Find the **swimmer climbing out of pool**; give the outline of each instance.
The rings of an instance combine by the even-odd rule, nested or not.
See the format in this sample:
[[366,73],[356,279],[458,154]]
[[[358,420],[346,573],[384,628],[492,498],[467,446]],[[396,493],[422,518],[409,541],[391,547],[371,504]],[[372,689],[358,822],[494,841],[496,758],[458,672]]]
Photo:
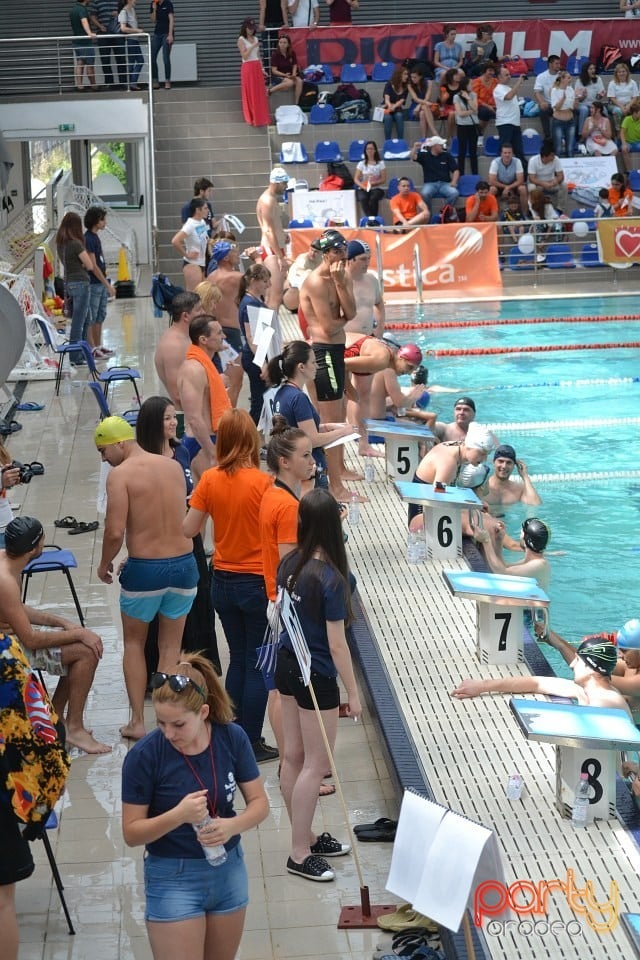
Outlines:
[[587,638],[574,651],[570,665],[574,675],[573,680],[556,677],[524,676],[463,680],[450,695],[458,700],[494,693],[521,694],[540,694],[550,696],[568,697],[577,700],[579,705],[603,707],[622,710],[630,716],[630,711],[625,698],[612,686],[611,675],[617,663],[617,648],[611,641],[598,638]]
[[475,534],[476,542],[482,544],[487,562],[493,573],[535,578],[542,589],[548,590],[550,578],[550,566],[543,553],[549,541],[550,531],[546,524],[538,518],[531,518],[524,521],[521,528],[520,543],[524,550],[524,557],[513,564],[506,565],[502,557],[503,542],[506,531],[504,523],[498,521],[491,531],[478,529]]

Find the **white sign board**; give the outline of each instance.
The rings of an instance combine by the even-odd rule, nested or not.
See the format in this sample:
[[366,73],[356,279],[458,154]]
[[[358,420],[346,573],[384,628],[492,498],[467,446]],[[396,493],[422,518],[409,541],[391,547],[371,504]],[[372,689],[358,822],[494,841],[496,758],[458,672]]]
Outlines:
[[357,227],[358,223],[355,196],[355,191],[304,191],[296,190],[290,196],[290,206],[291,218],[297,220],[311,220],[314,227],[323,228],[327,225],[327,221],[342,220],[344,226]]

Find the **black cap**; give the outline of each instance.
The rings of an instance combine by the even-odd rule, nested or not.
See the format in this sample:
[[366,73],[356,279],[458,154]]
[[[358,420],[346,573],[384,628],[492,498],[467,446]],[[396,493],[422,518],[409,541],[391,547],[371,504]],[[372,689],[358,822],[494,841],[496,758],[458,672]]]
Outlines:
[[35,548],[44,534],[44,530],[40,521],[31,517],[23,516],[12,520],[5,528],[5,549],[10,556],[20,557],[28,553]]
[[617,650],[616,646],[608,639],[604,640],[600,637],[594,637],[583,640],[577,648],[576,653],[589,667],[598,673],[603,676],[609,677],[613,671],[618,661]]
[[527,547],[535,552],[542,552],[546,547],[548,543],[550,535],[549,529],[545,523],[537,518],[532,518],[524,521],[522,525],[522,532],[525,543]]
[[346,251],[347,243],[346,239],[338,230],[328,230],[323,233],[319,239],[320,249],[323,253],[335,248],[344,248]]
[[475,413],[476,409],[475,403],[470,397],[462,396],[457,399],[454,404],[454,409],[457,405],[461,405],[463,404],[470,407]]
[[510,444],[501,444],[496,448],[493,459],[494,461],[499,458],[508,459],[516,462],[516,455],[515,450]]

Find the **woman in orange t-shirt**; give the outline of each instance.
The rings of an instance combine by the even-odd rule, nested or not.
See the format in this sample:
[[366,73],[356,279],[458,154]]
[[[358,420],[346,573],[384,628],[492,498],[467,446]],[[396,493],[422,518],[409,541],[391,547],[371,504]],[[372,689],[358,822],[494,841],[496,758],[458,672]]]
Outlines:
[[214,542],[212,598],[229,646],[230,662],[225,681],[225,687],[234,704],[236,721],[249,736],[257,762],[278,759],[278,750],[265,744],[262,731],[267,701],[267,692],[257,665],[257,648],[262,644],[267,626],[267,598],[263,574],[262,550],[259,527],[259,515],[262,498],[272,484],[272,479],[259,468],[260,438],[254,423],[246,410],[232,409],[225,412],[219,421],[216,446],[217,466],[205,471],[191,497],[190,508],[184,522],[185,536],[194,537],[202,530],[207,513],[212,517]]

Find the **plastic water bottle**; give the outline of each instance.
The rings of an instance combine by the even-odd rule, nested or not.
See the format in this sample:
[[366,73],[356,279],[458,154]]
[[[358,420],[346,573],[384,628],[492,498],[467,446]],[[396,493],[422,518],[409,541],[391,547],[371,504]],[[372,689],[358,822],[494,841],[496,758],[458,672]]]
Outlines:
[[398,407],[397,406],[396,411],[398,417],[402,417],[406,416],[406,407]]
[[520,800],[524,784],[523,778],[520,774],[516,772],[509,777],[506,792],[507,799],[512,800]]
[[580,778],[576,789],[572,811],[572,825],[574,829],[584,828],[589,820],[589,810],[590,790],[587,773],[581,773]]
[[70,395],[72,391],[71,380],[71,372],[69,368],[65,368],[67,369],[63,369],[62,380],[60,391],[61,395],[66,396]]
[[[220,844],[212,846],[201,844],[206,859],[210,866],[215,867],[222,865],[227,859],[227,853],[224,845]],[[193,824],[193,828],[196,834],[205,827],[212,823],[213,819],[207,814],[203,820],[196,824]]]
[[369,483],[373,483],[375,480],[375,470],[372,458],[368,457],[365,458],[364,475],[365,482]]
[[409,531],[407,542],[407,560],[409,564],[417,564],[421,562],[420,551],[420,545],[419,540],[420,534],[414,531]]
[[360,522],[360,505],[357,493],[352,493],[348,509],[348,518],[350,526],[358,526]]

